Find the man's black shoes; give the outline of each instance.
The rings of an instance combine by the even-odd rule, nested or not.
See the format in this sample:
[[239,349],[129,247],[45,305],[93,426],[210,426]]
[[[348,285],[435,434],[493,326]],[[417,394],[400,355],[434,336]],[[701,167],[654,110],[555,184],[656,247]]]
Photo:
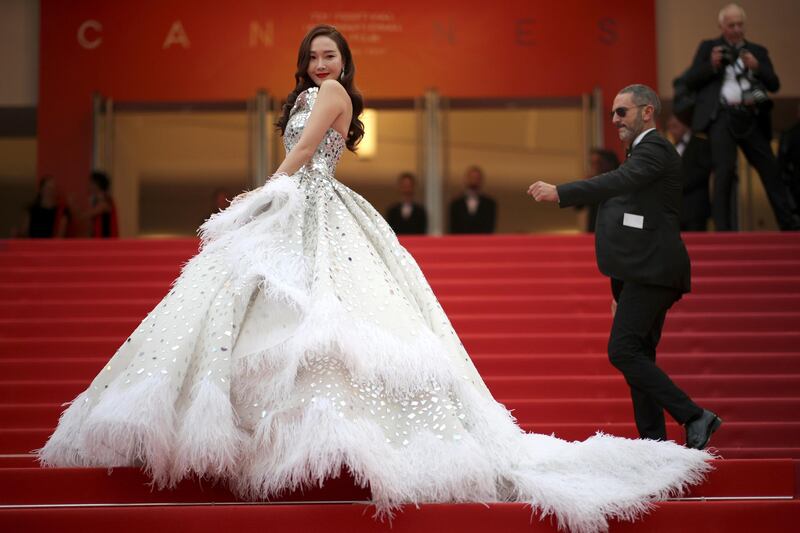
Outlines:
[[721,426],[722,420],[713,412],[704,409],[701,416],[689,422],[685,425],[686,433],[686,447],[701,450],[707,446],[713,433]]

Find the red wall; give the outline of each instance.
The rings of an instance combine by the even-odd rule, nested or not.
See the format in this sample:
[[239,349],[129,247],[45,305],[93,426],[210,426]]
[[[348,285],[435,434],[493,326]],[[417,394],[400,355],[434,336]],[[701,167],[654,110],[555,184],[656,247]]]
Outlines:
[[[329,22],[339,27],[351,43],[358,71],[356,80],[366,98],[415,97],[432,87],[452,97],[514,97],[575,96],[601,87],[607,108],[619,87],[636,82],[657,86],[654,1],[515,0],[474,3],[461,0],[416,0],[376,2],[372,0],[277,2],[262,0],[150,0],[110,2],[106,0],[41,0],[40,90],[38,116],[38,172],[56,175],[66,190],[83,192],[90,167],[91,137],[91,94],[96,91],[115,100],[216,100],[249,98],[261,87],[282,96],[291,89],[298,45],[305,31],[316,22]],[[274,29],[271,42],[251,41],[252,23]],[[168,35],[177,36],[174,24],[180,24],[189,45],[168,41]],[[613,148],[618,144],[612,129],[606,128],[606,143]]]

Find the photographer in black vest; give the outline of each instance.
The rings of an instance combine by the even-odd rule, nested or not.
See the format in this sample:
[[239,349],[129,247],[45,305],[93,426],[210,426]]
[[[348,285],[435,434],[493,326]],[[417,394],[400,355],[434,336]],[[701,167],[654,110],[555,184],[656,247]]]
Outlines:
[[729,4],[720,10],[718,19],[722,34],[719,38],[704,41],[700,44],[692,64],[685,77],[686,85],[697,94],[691,128],[696,132],[707,132],[711,144],[713,169],[715,178],[712,211],[715,228],[720,231],[736,230],[730,201],[732,187],[735,182],[736,148],[740,146],[749,162],[758,172],[781,230],[800,230],[800,218],[793,214],[787,189],[780,179],[778,164],[770,146],[772,131],[770,112],[773,105],[767,92],[777,92],[780,84],[765,47],[745,40],[744,36],[745,12],[739,4]]

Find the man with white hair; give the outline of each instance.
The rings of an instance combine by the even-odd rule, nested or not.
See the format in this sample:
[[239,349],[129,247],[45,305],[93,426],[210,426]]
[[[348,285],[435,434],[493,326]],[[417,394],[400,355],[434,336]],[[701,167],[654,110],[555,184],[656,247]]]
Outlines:
[[767,48],[744,39],[746,15],[742,7],[732,2],[720,10],[718,20],[722,33],[720,37],[702,42],[685,77],[686,85],[697,94],[691,128],[694,132],[706,132],[711,143],[713,172],[715,177],[712,211],[715,228],[719,231],[736,230],[731,200],[736,173],[736,146],[741,147],[749,163],[758,171],[779,226],[783,230],[800,230],[800,218],[793,214],[788,191],[780,179],[778,164],[770,146],[772,131],[770,112],[773,104],[766,92],[777,92],[780,84],[769,57]]

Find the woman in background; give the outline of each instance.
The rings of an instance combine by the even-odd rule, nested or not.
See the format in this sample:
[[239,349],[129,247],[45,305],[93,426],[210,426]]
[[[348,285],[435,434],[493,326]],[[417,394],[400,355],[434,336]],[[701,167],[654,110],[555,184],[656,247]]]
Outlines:
[[27,238],[65,238],[70,218],[70,211],[58,193],[54,177],[50,175],[44,175],[39,182],[37,196],[28,208],[24,219],[20,236]]

